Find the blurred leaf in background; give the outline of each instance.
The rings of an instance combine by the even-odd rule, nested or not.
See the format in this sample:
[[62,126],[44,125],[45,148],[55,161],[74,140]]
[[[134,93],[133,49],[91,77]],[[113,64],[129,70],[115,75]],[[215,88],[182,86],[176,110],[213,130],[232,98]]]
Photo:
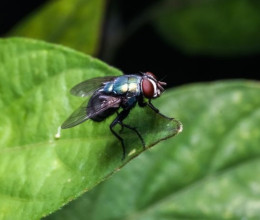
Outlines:
[[92,55],[96,54],[100,46],[101,35],[106,1],[104,0],[49,0],[43,7],[35,11],[29,16],[18,24],[9,32],[9,36],[19,36],[33,38],[64,45]]
[[225,55],[229,55],[248,54],[258,52],[260,51],[260,2],[252,0],[204,0],[200,1],[180,0],[162,0],[160,4],[156,9],[156,16],[154,16],[154,24],[159,34],[168,42],[175,47],[177,47],[189,53],[200,54]]
[[109,180],[103,183],[87,194],[47,218],[49,220],[59,220],[86,219],[93,220],[124,219],[130,220],[185,219],[260,219],[260,213],[260,167],[260,134],[259,130],[260,112],[260,83],[248,81],[227,81],[208,84],[199,84],[182,87],[171,91],[167,91],[156,103],[162,111],[182,119],[185,128],[182,134],[173,139],[160,143],[158,147],[152,149],[147,153],[141,155]]

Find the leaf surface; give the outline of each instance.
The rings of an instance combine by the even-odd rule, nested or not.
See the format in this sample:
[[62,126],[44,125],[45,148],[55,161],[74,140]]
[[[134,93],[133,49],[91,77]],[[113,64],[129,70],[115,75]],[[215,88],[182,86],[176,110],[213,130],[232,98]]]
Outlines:
[[[0,219],[37,219],[54,211],[104,180],[118,170],[130,160],[138,155],[144,150],[140,141],[133,132],[125,128],[122,133],[127,150],[127,157],[122,161],[122,151],[120,143],[110,132],[109,126],[115,115],[100,123],[88,121],[72,129],[63,130],[59,139],[55,139],[56,130],[66,118],[85,100],[69,94],[69,89],[74,85],[84,80],[99,76],[123,74],[119,71],[98,60],[70,49],[38,41],[15,38],[11,39],[0,40],[0,112]],[[138,128],[144,139],[147,148],[166,138],[170,137],[178,133],[178,122],[164,119],[157,115],[153,111],[146,108],[140,109],[136,108],[125,122]],[[121,130],[119,125],[116,130]]]
[[197,84],[186,86],[171,90],[167,90],[160,99],[156,100],[155,104],[163,112],[182,120],[184,127],[183,133],[175,138],[162,142],[145,154],[140,155],[136,160],[114,176],[77,200],[47,218],[52,220],[67,219],[65,220],[78,219],[102,220],[115,219],[140,220],[175,219],[260,219],[260,213],[260,167],[260,134],[259,130],[260,112],[260,82],[242,81],[225,81],[213,83]]

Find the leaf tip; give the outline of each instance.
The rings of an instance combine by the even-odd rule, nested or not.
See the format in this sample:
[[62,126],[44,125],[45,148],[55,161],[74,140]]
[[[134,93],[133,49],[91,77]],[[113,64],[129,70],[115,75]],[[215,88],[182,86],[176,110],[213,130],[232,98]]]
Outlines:
[[183,130],[183,124],[178,120],[174,119],[174,120],[177,124],[177,126],[176,130],[177,130],[176,134],[178,134],[182,132]]

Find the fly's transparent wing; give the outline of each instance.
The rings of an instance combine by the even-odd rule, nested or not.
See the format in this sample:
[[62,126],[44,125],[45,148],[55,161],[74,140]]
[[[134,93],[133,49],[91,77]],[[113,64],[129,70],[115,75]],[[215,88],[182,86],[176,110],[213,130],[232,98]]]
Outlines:
[[69,117],[61,126],[62,129],[70,128],[75,126],[85,121],[89,118],[87,114],[87,104],[88,104],[87,100],[83,102],[81,106],[72,113]]
[[71,94],[77,96],[84,97],[92,95],[95,91],[105,85],[103,84],[105,83],[113,80],[117,77],[115,76],[106,76],[104,77],[99,77],[90,79],[82,82],[74,86],[70,91]]
[[87,99],[81,106],[73,112],[70,116],[61,126],[62,129],[70,128],[75,126],[91,118],[93,118],[109,109],[118,108],[120,107],[121,98],[119,97],[108,96],[104,95],[97,94],[93,96],[92,96],[88,103]]

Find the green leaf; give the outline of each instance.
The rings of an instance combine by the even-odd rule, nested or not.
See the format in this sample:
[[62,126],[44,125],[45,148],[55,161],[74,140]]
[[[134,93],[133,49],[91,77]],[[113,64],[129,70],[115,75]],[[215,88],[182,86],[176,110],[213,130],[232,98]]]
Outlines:
[[159,33],[172,45],[190,53],[221,55],[227,55],[248,54],[260,51],[260,44],[259,40],[260,36],[260,2],[256,1],[238,0],[219,0],[211,1],[207,0],[199,1],[190,1],[168,0],[162,2],[162,5],[156,9],[159,13],[154,20],[154,24]]
[[99,220],[116,219],[140,220],[178,219],[260,219],[260,213],[260,159],[260,134],[259,130],[260,112],[260,83],[245,81],[227,81],[221,82],[190,85],[166,92],[156,103],[160,110],[167,114],[172,114],[182,120],[185,129],[181,135],[161,143],[155,148],[137,158],[134,163],[130,163],[127,167],[91,191],[46,219],[64,220],[79,219]]
[[39,39],[68,46],[89,54],[94,54],[97,52],[99,45],[101,29],[105,6],[105,0],[60,0],[58,1],[51,1],[22,21],[9,33],[9,36],[19,36]]
[[[60,139],[55,139],[55,135],[59,126],[84,99],[70,95],[69,90],[72,86],[84,80],[98,76],[111,75],[119,75],[121,72],[94,58],[63,47],[49,44],[42,42],[17,38],[13,39],[0,40],[0,120],[0,219],[37,219],[54,211],[104,180],[144,150],[140,141],[133,132],[125,129],[122,134],[125,140],[127,155],[125,160],[121,160],[122,156],[121,144],[110,132],[109,125],[115,116],[108,119],[102,123],[97,123],[90,121],[71,129],[63,130]],[[125,122],[138,128],[148,148],[160,141],[178,133],[181,125],[178,121],[165,119],[156,114],[152,110],[145,108],[141,109],[136,108]]]

